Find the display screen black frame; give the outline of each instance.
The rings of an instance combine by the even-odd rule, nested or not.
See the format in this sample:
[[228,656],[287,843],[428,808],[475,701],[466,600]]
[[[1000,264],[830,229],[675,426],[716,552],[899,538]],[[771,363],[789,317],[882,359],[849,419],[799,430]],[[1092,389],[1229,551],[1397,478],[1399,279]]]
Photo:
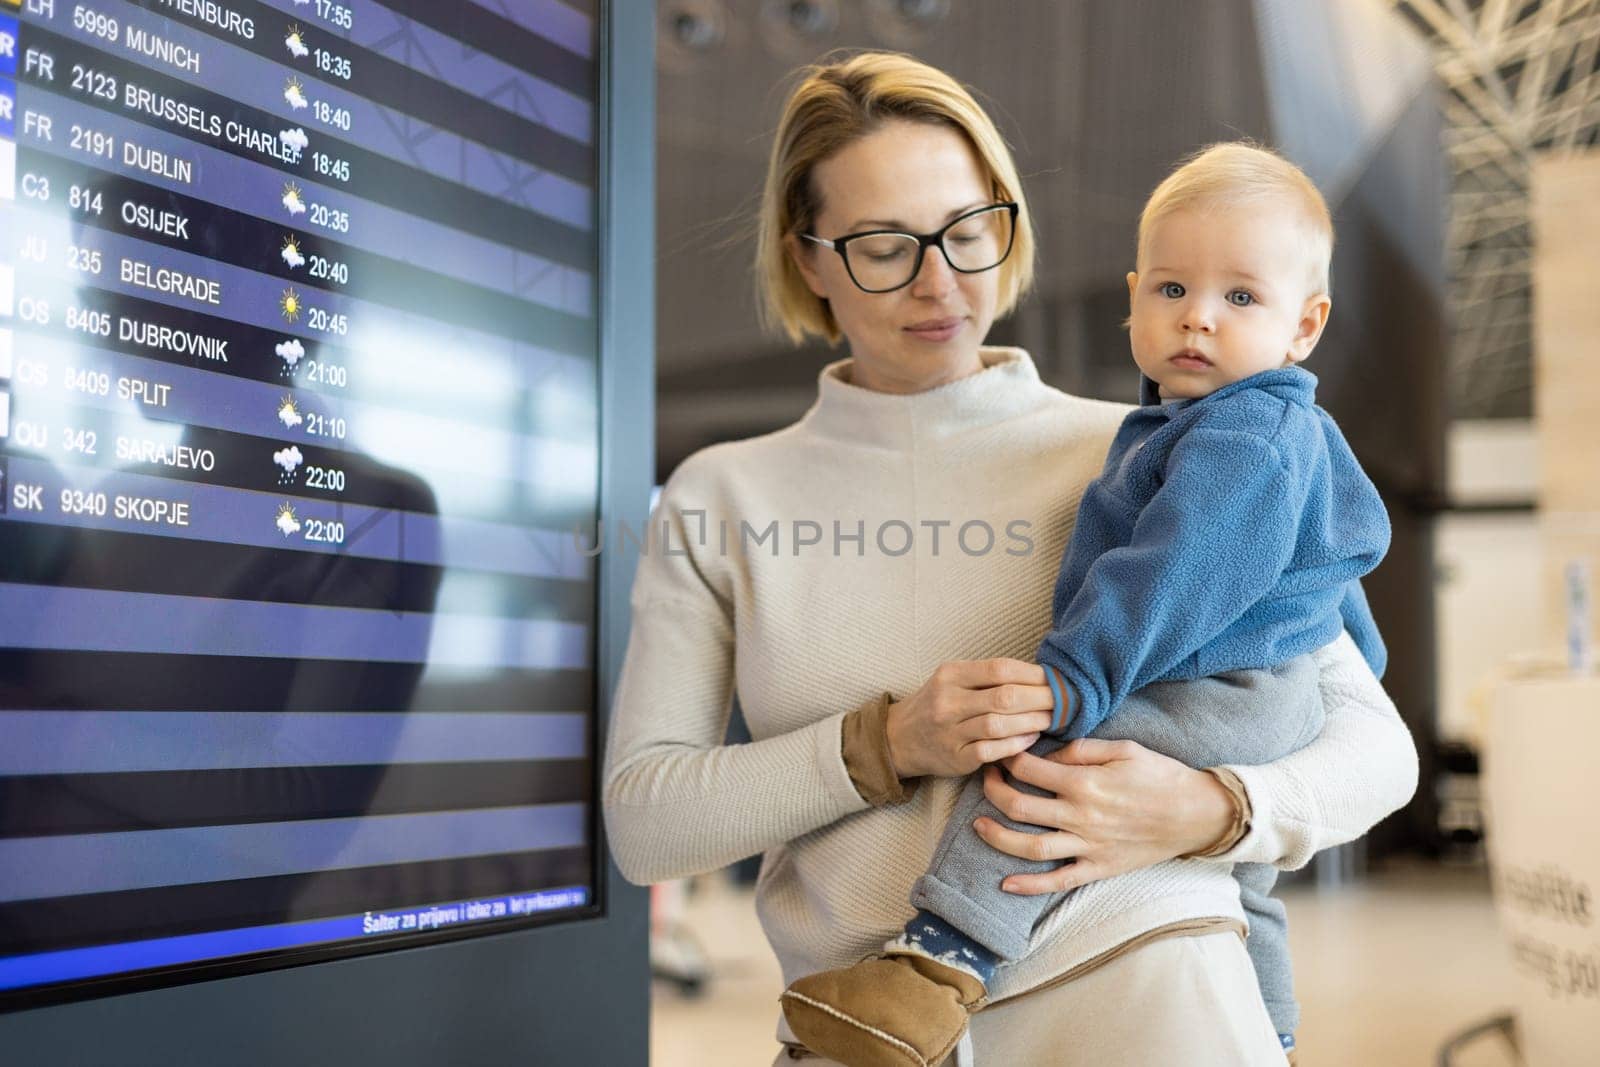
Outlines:
[[[589,774],[585,842],[589,850],[590,901],[584,905],[455,925],[424,932],[407,932],[275,949],[0,991],[0,1016],[42,1008],[374,956],[602,919],[611,914],[611,872],[601,813],[601,777],[607,676],[606,602],[616,603],[616,595],[597,569],[591,592],[595,623],[589,633],[590,675],[587,732]],[[608,470],[616,467],[613,409],[607,405],[604,359],[612,353],[615,298],[606,288],[617,240],[608,208],[615,198],[610,184],[617,179],[610,147],[616,139],[609,135],[615,114],[612,65],[617,61],[612,40],[612,19],[617,0],[573,4],[594,18],[594,45],[591,81],[596,118],[592,157],[595,165],[595,389],[600,402],[596,462],[601,478],[597,499],[598,530],[610,526]]]

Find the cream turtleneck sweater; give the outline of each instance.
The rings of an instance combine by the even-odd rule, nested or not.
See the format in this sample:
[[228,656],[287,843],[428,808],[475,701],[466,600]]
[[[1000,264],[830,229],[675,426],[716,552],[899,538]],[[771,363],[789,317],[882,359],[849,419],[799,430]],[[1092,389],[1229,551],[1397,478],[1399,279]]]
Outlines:
[[[1046,629],[1057,569],[1084,488],[1098,473],[1126,406],[1068,396],[1041,383],[1029,356],[1018,350],[984,349],[982,372],[921,394],[892,396],[853,386],[845,360],[823,370],[818,401],[798,423],[766,436],[708,448],[686,459],[665,487],[633,588],[631,639],[615,700],[605,771],[604,803],[610,842],[623,874],[640,883],[684,877],[764,851],[756,907],[787,981],[875,952],[912,914],[907,891],[928,865],[961,782],[930,779],[903,805],[870,808],[853,786],[840,751],[844,716],[885,692],[908,696],[944,661],[1002,656],[1030,661]],[[1228,860],[1303,865],[1316,850],[1355,838],[1410,797],[1416,782],[1416,753],[1399,716],[1347,636],[1319,652],[1328,726],[1312,746],[1266,767],[1235,767],[1254,809],[1250,833],[1219,860],[1175,860],[1085,886],[1039,927],[1031,954],[996,977],[995,1001],[1027,990],[1158,927],[1200,918],[1243,919]],[[746,745],[722,745],[735,691],[754,739]]]

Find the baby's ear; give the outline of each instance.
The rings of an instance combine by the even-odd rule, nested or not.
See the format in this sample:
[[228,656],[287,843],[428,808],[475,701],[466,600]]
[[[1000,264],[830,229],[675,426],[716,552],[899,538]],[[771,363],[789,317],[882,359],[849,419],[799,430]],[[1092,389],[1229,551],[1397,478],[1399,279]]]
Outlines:
[[1125,331],[1131,330],[1132,314],[1132,307],[1137,289],[1139,276],[1137,272],[1131,271],[1126,274],[1126,280],[1129,292],[1129,314],[1121,322],[1121,328]]
[[1324,331],[1331,311],[1331,299],[1325,292],[1308,298],[1303,308],[1296,332],[1289,349],[1288,357],[1291,363],[1299,363],[1308,358]]

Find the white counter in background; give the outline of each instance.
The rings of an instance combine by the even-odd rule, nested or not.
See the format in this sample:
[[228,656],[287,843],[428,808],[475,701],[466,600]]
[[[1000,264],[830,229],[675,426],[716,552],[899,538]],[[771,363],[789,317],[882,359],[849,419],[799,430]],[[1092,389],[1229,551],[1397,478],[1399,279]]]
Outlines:
[[1497,911],[1516,979],[1516,1015],[1526,1067],[1559,1067],[1600,1062],[1600,826],[1600,678],[1554,674],[1508,680],[1496,692],[1485,747],[1485,793],[1488,822],[1487,842]]

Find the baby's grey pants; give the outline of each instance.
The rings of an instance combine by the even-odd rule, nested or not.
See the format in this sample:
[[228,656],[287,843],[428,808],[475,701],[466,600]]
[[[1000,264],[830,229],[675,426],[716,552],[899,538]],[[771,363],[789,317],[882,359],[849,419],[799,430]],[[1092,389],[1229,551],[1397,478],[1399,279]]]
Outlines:
[[[1324,717],[1317,666],[1307,655],[1270,670],[1246,670],[1188,681],[1156,683],[1133,694],[1090,735],[1097,738],[1131,740],[1197,768],[1270,762],[1302,747],[1320,733]],[[1022,860],[994,851],[973,831],[972,822],[981,815],[1028,833],[1044,832],[1041,828],[1012,822],[985,798],[981,775],[973,775],[962,790],[928,872],[914,885],[911,904],[938,915],[1007,961],[1026,956],[1034,925],[1069,894],[1025,896],[1002,892],[1000,882],[1006,875],[1048,872],[1060,864]],[[1283,904],[1270,896],[1278,871],[1265,864],[1238,864],[1234,869],[1250,930],[1246,944],[1271,1019],[1280,1033],[1292,1033],[1298,1025]],[[1064,741],[1045,735],[1029,751],[1042,757],[1064,746]],[[1016,788],[1039,795],[1044,792],[1013,779]]]

